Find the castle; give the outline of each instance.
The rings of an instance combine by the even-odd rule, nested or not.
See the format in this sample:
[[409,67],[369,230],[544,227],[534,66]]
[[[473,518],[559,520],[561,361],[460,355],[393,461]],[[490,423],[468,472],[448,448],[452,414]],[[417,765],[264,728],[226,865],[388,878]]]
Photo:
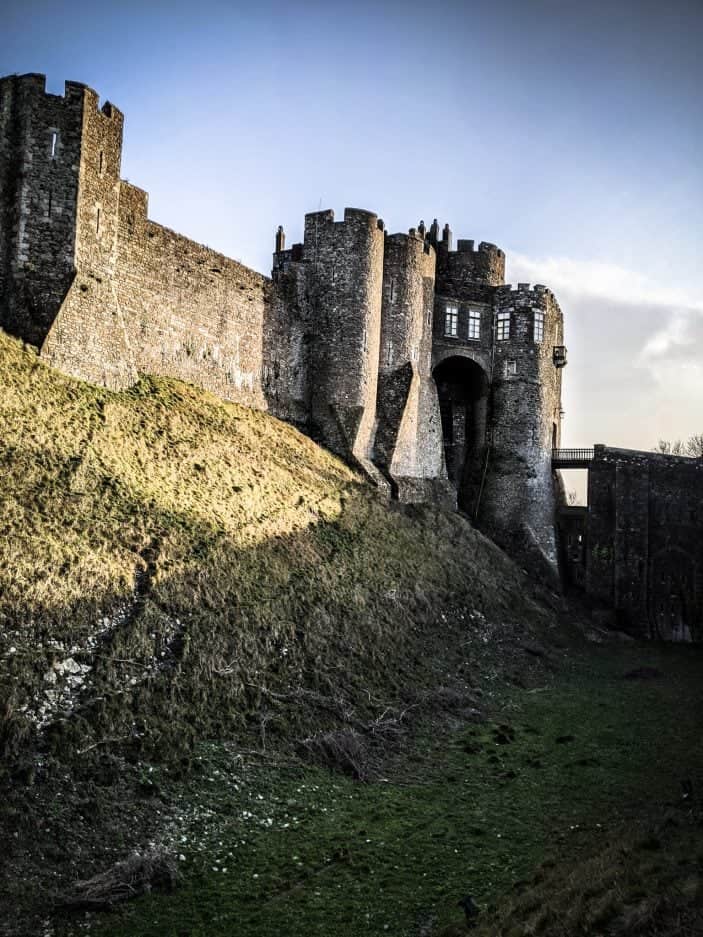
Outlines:
[[[588,487],[594,511],[563,513],[554,454],[561,444],[561,374],[566,361],[562,312],[547,287],[504,284],[505,254],[493,244],[459,239],[454,250],[450,226],[421,223],[407,233],[389,234],[375,213],[347,208],[341,221],[329,210],[306,214],[303,242],[286,249],[283,228],[276,231],[272,275],[268,278],[148,219],[146,193],[120,178],[123,114],[83,84],[66,82],[64,95],[47,94],[43,74],[0,78],[0,328],[37,347],[43,360],[69,374],[117,390],[135,383],[140,372],[171,376],[197,384],[226,399],[266,411],[293,423],[354,464],[390,495],[404,502],[435,501],[460,508],[501,546],[556,583],[559,565],[590,594],[623,610],[641,633],[682,612],[662,600],[652,582],[669,591],[682,552],[692,560],[687,568],[694,599],[687,604],[688,635],[700,629],[703,555],[697,509],[680,508],[703,498],[703,464],[677,466],[675,458],[649,472],[650,456],[599,448]],[[656,549],[656,568],[650,568],[650,537],[658,536],[656,521],[641,521],[656,496],[682,513],[681,548],[665,539]]]
[[504,253],[493,244],[459,240],[454,250],[449,226],[421,225],[405,234],[389,234],[374,213],[348,208],[339,222],[329,210],[306,215],[303,243],[285,249],[283,229],[277,231],[271,279],[148,220],[146,192],[120,179],[123,114],[108,102],[100,109],[96,93],[82,84],[66,82],[64,95],[47,94],[43,75],[31,74],[0,79],[0,327],[38,347],[42,358],[62,371],[114,389],[128,387],[143,372],[174,376],[200,385],[226,399],[268,411],[305,429],[323,444],[361,467],[375,482],[403,501],[438,500],[459,505],[503,546],[534,552],[551,567],[556,563],[551,449],[559,443],[561,370],[565,362],[562,315],[553,294],[544,286],[504,285]]

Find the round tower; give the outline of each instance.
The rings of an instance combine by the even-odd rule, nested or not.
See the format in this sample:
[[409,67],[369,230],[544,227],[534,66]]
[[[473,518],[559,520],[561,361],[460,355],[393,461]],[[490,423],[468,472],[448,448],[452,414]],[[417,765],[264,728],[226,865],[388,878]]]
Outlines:
[[478,511],[479,524],[497,541],[514,552],[543,559],[556,572],[557,556],[555,536],[555,478],[551,464],[552,450],[560,445],[561,403],[561,369],[566,362],[563,335],[563,318],[559,305],[550,290],[540,285],[518,284],[517,290],[505,285],[496,291],[494,306],[494,342],[491,410],[487,465]]
[[384,248],[381,355],[380,366],[381,371],[394,370],[411,361],[418,373],[429,374],[431,363],[431,330],[427,319],[432,309],[435,267],[435,252],[413,228],[409,234],[395,234],[386,236]]
[[313,340],[311,359],[312,398],[311,403],[311,420],[313,432],[332,450],[346,456],[353,456],[365,465],[370,459],[374,427],[380,341],[384,235],[382,222],[372,212],[346,208],[343,221],[335,222],[332,210],[306,214],[303,253],[306,270],[307,297]]

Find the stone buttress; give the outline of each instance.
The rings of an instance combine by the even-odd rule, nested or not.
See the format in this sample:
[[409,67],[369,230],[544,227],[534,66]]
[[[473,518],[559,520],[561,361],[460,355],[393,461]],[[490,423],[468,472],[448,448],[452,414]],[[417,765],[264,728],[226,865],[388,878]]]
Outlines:
[[385,240],[383,278],[382,323],[377,408],[377,428],[373,458],[391,480],[396,496],[402,501],[442,500],[446,503],[455,503],[455,496],[447,480],[444,458],[439,400],[431,369],[432,355],[432,323],[434,292],[435,251],[421,232],[411,229],[410,233],[389,235]]

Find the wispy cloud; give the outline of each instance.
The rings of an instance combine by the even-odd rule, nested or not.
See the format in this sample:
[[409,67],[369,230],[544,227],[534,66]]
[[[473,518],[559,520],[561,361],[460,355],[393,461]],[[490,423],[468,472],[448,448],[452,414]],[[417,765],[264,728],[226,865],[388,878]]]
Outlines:
[[684,437],[700,430],[703,411],[703,298],[691,291],[619,265],[556,256],[539,258],[508,251],[508,282],[544,283],[555,291],[563,309],[571,362],[564,386],[567,415],[566,433],[573,445],[589,439],[646,449],[660,438]]
[[649,338],[641,352],[641,358],[645,361],[669,356],[679,350],[696,344],[694,313],[690,310],[678,310],[673,311],[668,321],[663,328],[657,331]]
[[703,298],[675,286],[661,284],[646,275],[615,264],[562,257],[533,258],[523,254],[508,252],[508,282],[543,282],[556,292],[603,299],[626,304],[642,304],[703,313]]
[[509,254],[509,279],[513,281],[545,282],[564,300],[591,300],[594,307],[607,303],[610,308],[614,305],[660,310],[661,315],[649,319],[658,325],[641,338],[639,347],[631,347],[631,352],[639,363],[652,366],[664,359],[699,358],[703,349],[703,301],[700,296],[679,287],[661,283],[642,273],[614,264],[561,257],[533,258],[523,254]]

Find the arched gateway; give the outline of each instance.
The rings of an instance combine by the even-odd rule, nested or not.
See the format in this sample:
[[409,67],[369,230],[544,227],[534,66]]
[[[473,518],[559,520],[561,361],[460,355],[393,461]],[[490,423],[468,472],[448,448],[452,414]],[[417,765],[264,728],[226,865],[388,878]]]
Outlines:
[[486,372],[477,362],[463,355],[455,355],[445,358],[434,368],[433,375],[438,389],[446,466],[449,478],[457,490],[459,507],[473,516],[476,512],[486,447],[489,381]]

